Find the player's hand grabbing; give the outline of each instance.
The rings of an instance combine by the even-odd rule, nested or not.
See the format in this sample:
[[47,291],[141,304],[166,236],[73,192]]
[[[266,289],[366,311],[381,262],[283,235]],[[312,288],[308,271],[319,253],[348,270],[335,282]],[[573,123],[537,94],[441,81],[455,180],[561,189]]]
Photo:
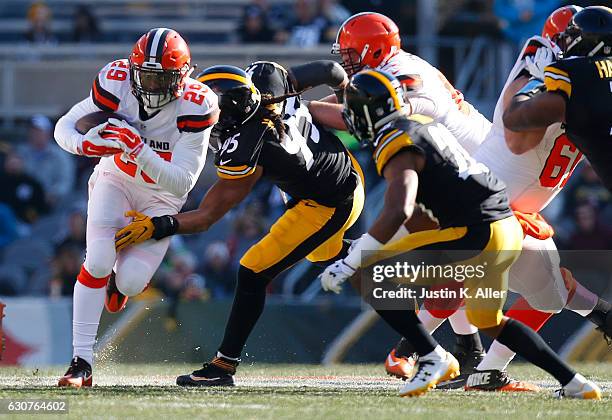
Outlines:
[[115,240],[116,250],[119,251],[131,245],[141,243],[152,238],[155,228],[151,219],[152,218],[139,212],[131,210],[125,213],[125,217],[132,217],[132,222],[127,226],[116,233]]
[[106,139],[115,141],[128,156],[134,161],[144,146],[144,144],[138,131],[125,121],[112,118],[110,118],[102,133],[103,138]]
[[339,260],[327,267],[319,277],[321,282],[321,286],[324,291],[331,291],[337,294],[341,292],[343,283],[348,279],[355,274],[356,270],[350,266],[343,260]]
[[79,154],[88,157],[101,157],[114,155],[123,151],[119,144],[112,139],[107,139],[102,137],[101,133],[108,123],[102,123],[92,128],[84,135],[80,145],[79,145],[78,150]]
[[556,56],[552,49],[544,46],[539,48],[533,56],[529,56],[525,58],[526,67],[531,76],[543,81],[544,79],[544,69],[551,64],[556,60]]
[[141,243],[151,239],[159,240],[175,234],[178,229],[178,222],[176,218],[170,215],[166,215],[155,217],[150,217],[133,210],[125,212],[125,217],[131,217],[132,221],[129,225],[118,231],[115,236],[115,242],[116,250],[119,251],[129,246]]

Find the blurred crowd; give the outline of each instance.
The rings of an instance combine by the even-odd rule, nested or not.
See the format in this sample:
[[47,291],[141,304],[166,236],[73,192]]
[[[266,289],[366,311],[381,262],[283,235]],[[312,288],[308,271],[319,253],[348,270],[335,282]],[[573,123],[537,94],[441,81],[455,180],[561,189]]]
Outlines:
[[[237,25],[228,25],[225,35],[220,38],[225,42],[242,44],[261,43],[273,43],[306,48],[333,42],[339,27],[351,14],[363,11],[375,11],[393,17],[405,37],[406,43],[410,44],[417,29],[417,0],[244,0],[245,4],[238,18]],[[504,38],[511,42],[518,44],[530,36],[541,31],[544,21],[551,11],[565,4],[574,4],[585,6],[603,3],[598,0],[438,0],[437,21],[432,23],[441,36],[456,36],[467,37],[486,36],[496,38]],[[64,42],[80,43],[107,42],[115,40],[114,35],[102,30],[104,26],[97,14],[95,2],[74,6],[70,32],[62,37]],[[25,17],[29,26],[22,38],[26,41],[39,44],[55,44],[60,39],[53,31],[53,2],[35,1],[28,9]],[[147,9],[147,2],[138,2],[140,12]],[[156,5],[150,3],[149,8],[153,11]],[[126,9],[130,7],[130,1],[125,2]],[[189,41],[189,32],[185,36]]]

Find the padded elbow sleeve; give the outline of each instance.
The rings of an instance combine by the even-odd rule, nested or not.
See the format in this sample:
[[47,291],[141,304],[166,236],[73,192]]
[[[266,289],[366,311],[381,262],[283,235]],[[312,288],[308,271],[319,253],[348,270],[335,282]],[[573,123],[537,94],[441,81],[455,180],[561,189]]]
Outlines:
[[346,73],[340,64],[331,60],[319,60],[309,63],[291,67],[289,70],[295,82],[295,88],[298,92],[318,86],[323,85],[327,85],[333,89],[337,89],[344,82],[347,77]]

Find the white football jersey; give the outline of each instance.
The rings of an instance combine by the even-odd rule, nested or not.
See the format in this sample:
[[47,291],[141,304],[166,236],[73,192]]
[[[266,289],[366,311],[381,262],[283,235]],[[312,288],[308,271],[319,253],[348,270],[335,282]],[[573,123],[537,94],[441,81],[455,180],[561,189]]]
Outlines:
[[94,81],[90,96],[73,107],[57,124],[55,134],[57,142],[66,150],[76,154],[76,143],[83,137],[76,132],[74,123],[83,116],[96,111],[114,112],[122,116],[132,126],[137,129],[146,146],[137,158],[138,162],[131,160],[125,153],[101,158],[97,170],[108,171],[120,176],[124,180],[149,189],[165,201],[182,206],[188,193],[196,183],[205,163],[210,131],[218,111],[217,97],[208,87],[196,80],[187,77],[183,95],[151,114],[146,113],[132,93],[131,88],[128,59],[114,61],[106,65],[99,73]]
[[513,154],[506,144],[503,121],[503,98],[509,84],[513,82],[525,68],[525,57],[533,55],[540,45],[551,45],[549,41],[539,37],[532,37],[525,45],[507,80],[496,106],[493,121],[493,126],[487,138],[476,152],[474,158],[488,166],[506,185],[512,209],[524,212],[540,212],[560,192],[567,182],[573,170],[582,158],[582,154],[569,140],[561,124],[553,124],[547,130],[541,142],[534,148],[520,155]]
[[427,116],[444,125],[456,138],[463,147],[471,154],[476,150],[486,137],[491,127],[491,123],[472,106],[465,101],[460,105],[455,101],[456,90],[439,70],[426,61],[415,55],[401,51],[377,68],[383,71],[388,72],[398,78],[404,84],[407,77],[411,82],[411,88],[408,96],[412,109],[412,114],[419,114]]

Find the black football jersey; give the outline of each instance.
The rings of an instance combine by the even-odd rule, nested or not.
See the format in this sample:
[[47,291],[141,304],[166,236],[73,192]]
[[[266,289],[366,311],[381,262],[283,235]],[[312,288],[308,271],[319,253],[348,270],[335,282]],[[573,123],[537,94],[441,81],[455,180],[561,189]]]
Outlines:
[[225,138],[220,139],[221,149],[216,153],[215,164],[220,178],[235,179],[253,175],[257,166],[263,167],[263,176],[275,184],[292,199],[311,199],[324,206],[334,207],[350,199],[358,183],[357,174],[353,168],[351,157],[341,141],[332,133],[324,128],[313,123],[312,118],[305,104],[301,103],[299,98],[291,98],[286,101],[284,118],[285,134],[280,138],[271,120],[254,117],[238,128],[225,134]]
[[545,83],[548,91],[560,94],[566,101],[566,119],[565,128],[569,138],[587,158],[608,189],[612,191],[612,58],[596,57],[571,57],[554,63],[545,69]]
[[399,152],[406,149],[416,151],[425,157],[425,165],[419,176],[417,200],[433,213],[442,228],[466,226],[499,220],[512,216],[504,184],[490,172],[486,166],[473,160],[459,144],[453,135],[442,125],[435,123],[422,123],[406,118],[401,118],[385,127],[378,135],[374,143],[373,157],[378,171],[382,176],[385,165]]

